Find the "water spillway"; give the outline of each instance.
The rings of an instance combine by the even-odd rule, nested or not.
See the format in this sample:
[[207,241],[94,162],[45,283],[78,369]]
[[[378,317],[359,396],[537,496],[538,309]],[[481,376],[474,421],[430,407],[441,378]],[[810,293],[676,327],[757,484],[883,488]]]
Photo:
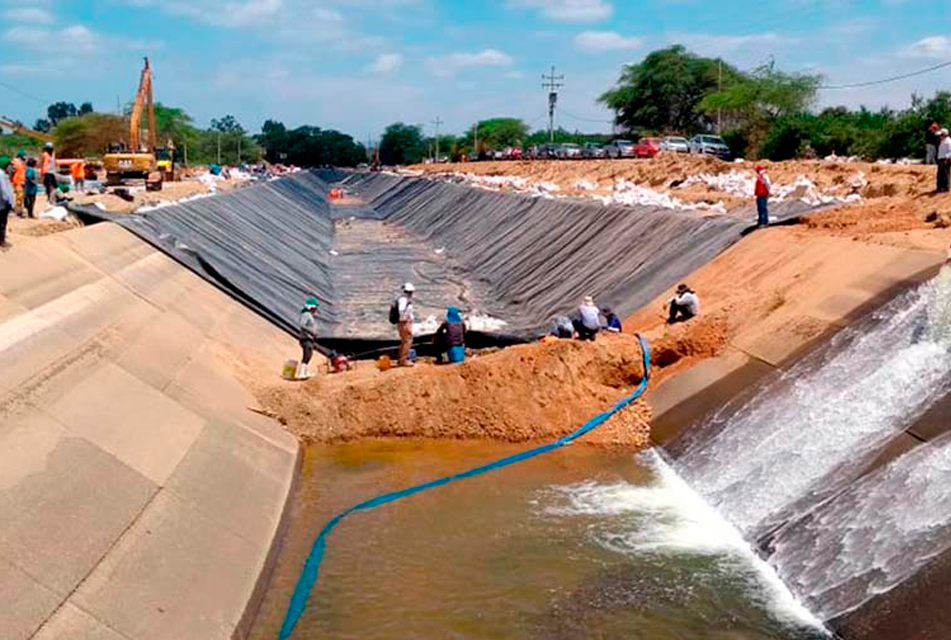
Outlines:
[[[908,581],[951,548],[951,442],[949,434],[925,444],[908,436],[921,416],[951,396],[951,313],[951,270],[945,269],[935,281],[903,294],[861,322],[840,333],[826,346],[768,382],[744,402],[719,410],[672,447],[677,455],[676,467],[686,480],[755,543],[792,589],[821,619],[838,620],[864,609],[882,608],[890,591]],[[859,637],[886,637],[867,627]],[[947,582],[933,585],[947,593]],[[944,429],[951,428],[946,415]]]

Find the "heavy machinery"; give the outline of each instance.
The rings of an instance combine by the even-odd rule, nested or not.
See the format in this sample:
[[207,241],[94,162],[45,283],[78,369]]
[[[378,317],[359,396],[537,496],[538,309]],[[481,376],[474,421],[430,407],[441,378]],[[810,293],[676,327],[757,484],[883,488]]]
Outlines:
[[[120,185],[132,180],[144,180],[148,190],[160,190],[167,175],[170,180],[174,174],[172,155],[165,150],[157,150],[155,140],[156,136],[155,115],[153,97],[152,75],[148,58],[145,58],[139,86],[130,116],[128,146],[118,142],[111,145],[109,151],[102,159],[107,175],[107,185]],[[144,145],[141,139],[141,121],[144,113],[147,117],[147,136]],[[156,155],[164,155],[161,164]]]
[[17,122],[0,117],[0,127],[8,128],[15,134],[23,135],[44,142],[53,142],[53,136],[28,128]]

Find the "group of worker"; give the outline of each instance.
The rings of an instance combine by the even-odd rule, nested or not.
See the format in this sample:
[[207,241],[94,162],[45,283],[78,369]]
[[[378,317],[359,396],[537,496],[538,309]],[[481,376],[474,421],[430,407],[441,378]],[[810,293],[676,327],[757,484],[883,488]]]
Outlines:
[[[406,283],[403,287],[400,295],[394,302],[390,309],[390,322],[396,325],[399,339],[398,364],[402,367],[415,367],[413,352],[413,328],[415,321],[414,302],[415,288],[412,283]],[[437,329],[433,342],[437,356],[437,365],[444,362],[452,364],[465,362],[466,325],[459,309],[455,307],[448,307],[445,319]],[[319,303],[318,298],[312,297],[306,300],[301,311],[299,330],[299,343],[303,352],[297,374],[297,378],[304,379],[314,377],[309,368],[318,341],[317,322]]]
[[[28,156],[22,149],[12,158],[7,155],[0,155],[0,249],[9,247],[6,236],[6,232],[9,215],[13,213],[19,217],[34,218],[36,198],[42,186],[50,203],[53,204],[57,187],[55,150],[53,143],[46,143],[40,160]],[[81,189],[83,185],[84,168],[79,161],[70,168],[77,188]]]
[[932,123],[926,133],[926,164],[937,164],[936,179],[936,192],[941,193],[947,193],[951,187],[951,140],[948,129],[942,127],[937,123]]

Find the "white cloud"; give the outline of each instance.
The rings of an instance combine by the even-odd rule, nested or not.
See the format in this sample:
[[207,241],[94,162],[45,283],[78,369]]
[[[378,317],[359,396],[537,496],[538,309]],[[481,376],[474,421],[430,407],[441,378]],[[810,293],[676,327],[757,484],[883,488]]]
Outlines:
[[368,73],[379,75],[389,75],[394,73],[400,69],[403,65],[404,59],[402,55],[398,53],[382,53],[367,68]]
[[691,51],[708,56],[723,56],[740,52],[746,58],[759,58],[761,63],[764,56],[773,54],[777,49],[798,44],[799,39],[778,34],[774,32],[766,32],[752,35],[728,35],[693,33],[667,33],[666,38],[669,43],[686,43]]
[[951,37],[945,36],[930,36],[921,39],[904,48],[901,52],[904,57],[915,58],[929,58],[933,59],[948,58],[951,54]]
[[4,19],[14,23],[24,23],[42,25],[48,25],[54,23],[54,17],[51,12],[41,8],[25,7],[20,8],[10,8],[2,13]]
[[132,4],[142,7],[154,7],[172,14],[184,16],[198,22],[214,26],[233,28],[253,27],[272,24],[274,18],[280,14],[285,8],[284,0],[234,0],[222,3],[209,0],[131,0]]
[[529,8],[540,9],[545,17],[551,20],[567,22],[595,22],[609,18],[613,13],[613,4],[604,0],[507,0],[506,4],[507,8]]
[[85,26],[76,24],[56,30],[40,27],[16,26],[9,29],[3,34],[3,40],[8,43],[17,45],[26,48],[45,51],[68,52],[73,54],[88,55],[95,53],[99,49],[101,42],[101,38]]
[[643,43],[638,37],[626,37],[611,31],[585,31],[577,35],[574,40],[576,48],[583,51],[592,52],[597,52],[620,51],[640,48]]
[[514,61],[509,55],[495,49],[486,49],[477,53],[469,53],[459,52],[440,57],[431,57],[426,60],[426,65],[432,73],[438,77],[447,78],[455,75],[466,68],[475,67],[504,67],[511,66]]
[[505,73],[505,78],[512,80],[520,80],[524,78],[524,72],[517,70],[513,70]]

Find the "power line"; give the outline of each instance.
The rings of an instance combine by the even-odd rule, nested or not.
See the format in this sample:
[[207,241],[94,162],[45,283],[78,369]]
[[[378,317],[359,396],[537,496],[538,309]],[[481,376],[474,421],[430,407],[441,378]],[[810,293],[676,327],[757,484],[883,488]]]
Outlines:
[[562,108],[562,113],[577,121],[604,124],[613,124],[615,120],[611,119],[603,119],[589,118],[575,115],[569,112]]
[[885,78],[877,80],[837,85],[828,85],[820,86],[819,89],[826,90],[835,90],[865,87],[885,84],[901,80],[926,74],[947,67],[951,67],[951,61],[947,61],[929,67],[908,73]]
[[13,92],[36,102],[43,105],[47,104],[48,102],[36,96],[23,91],[3,81],[0,81],[0,86],[2,86]]

